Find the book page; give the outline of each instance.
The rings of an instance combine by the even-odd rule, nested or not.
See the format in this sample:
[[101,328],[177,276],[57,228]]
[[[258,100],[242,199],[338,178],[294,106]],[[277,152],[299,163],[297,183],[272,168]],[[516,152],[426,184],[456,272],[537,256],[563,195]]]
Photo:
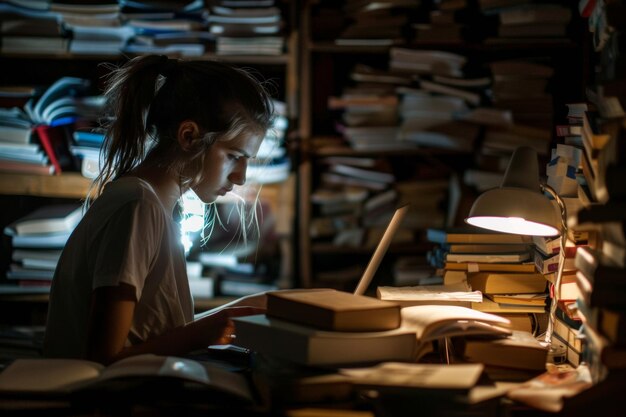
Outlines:
[[459,301],[478,302],[482,302],[483,298],[481,291],[471,291],[466,282],[447,285],[433,285],[429,286],[425,285],[414,286],[396,287],[381,286],[377,288],[377,297],[382,300],[393,301],[438,300]]
[[123,359],[112,364],[102,372],[101,380],[133,376],[145,376],[152,377],[163,376],[179,378],[201,383],[205,383],[209,382],[206,370],[199,362],[183,358],[159,356],[148,354],[130,357]]
[[387,362],[368,368],[342,369],[339,373],[352,377],[352,384],[382,387],[395,387],[437,389],[457,389],[464,390],[472,388],[477,382],[485,366],[481,364],[415,364],[407,363]]
[[402,328],[409,329],[416,332],[418,340],[424,342],[442,337],[450,337],[458,335],[478,334],[495,335],[510,334],[510,330],[506,329],[512,324],[508,319],[492,314],[482,312],[465,307],[455,306],[421,305],[417,306],[406,307],[401,310],[402,320]]
[[104,370],[98,382],[129,377],[164,378],[175,378],[203,385],[207,389],[216,392],[226,400],[225,394],[230,394],[243,401],[252,402],[253,397],[246,379],[243,375],[190,359],[171,356],[162,356],[150,354],[144,354],[123,359],[111,365]]
[[94,380],[99,377],[104,366],[99,363],[75,359],[17,359],[0,373],[0,391],[19,392],[59,392],[68,391],[72,386]]

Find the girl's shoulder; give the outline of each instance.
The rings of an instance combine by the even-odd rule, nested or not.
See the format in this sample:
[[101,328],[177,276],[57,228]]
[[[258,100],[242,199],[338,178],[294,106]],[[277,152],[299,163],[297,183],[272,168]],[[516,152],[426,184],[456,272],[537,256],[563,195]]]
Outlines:
[[162,209],[162,206],[154,190],[150,184],[144,180],[136,177],[125,177],[112,181],[106,185],[101,195],[97,198],[92,206],[92,208],[106,206],[108,210],[114,210],[122,206],[134,205],[138,204],[143,205],[154,206]]

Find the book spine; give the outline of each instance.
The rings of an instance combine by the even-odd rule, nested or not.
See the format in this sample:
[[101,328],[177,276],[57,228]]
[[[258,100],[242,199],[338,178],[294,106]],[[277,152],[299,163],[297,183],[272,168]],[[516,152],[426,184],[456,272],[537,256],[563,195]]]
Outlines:
[[50,161],[54,168],[54,173],[59,176],[62,172],[62,168],[57,156],[54,145],[53,144],[54,142],[50,135],[50,126],[40,125],[35,128],[40,142]]

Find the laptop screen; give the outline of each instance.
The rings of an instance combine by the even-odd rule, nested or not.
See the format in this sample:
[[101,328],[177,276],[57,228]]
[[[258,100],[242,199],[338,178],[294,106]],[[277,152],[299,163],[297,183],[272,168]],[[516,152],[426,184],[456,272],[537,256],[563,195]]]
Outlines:
[[354,292],[355,295],[363,295],[366,291],[370,284],[383,258],[387,251],[394,236],[406,214],[409,206],[405,205],[397,209],[396,210],[376,248]]

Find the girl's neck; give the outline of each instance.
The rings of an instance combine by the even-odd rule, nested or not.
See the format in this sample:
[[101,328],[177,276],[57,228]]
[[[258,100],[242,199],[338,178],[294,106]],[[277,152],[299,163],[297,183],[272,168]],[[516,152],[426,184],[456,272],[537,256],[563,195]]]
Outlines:
[[177,202],[181,196],[184,190],[181,189],[178,176],[174,173],[169,172],[165,169],[151,164],[141,164],[130,172],[127,176],[132,176],[140,178],[149,183],[153,188],[163,206],[168,213],[173,213]]

